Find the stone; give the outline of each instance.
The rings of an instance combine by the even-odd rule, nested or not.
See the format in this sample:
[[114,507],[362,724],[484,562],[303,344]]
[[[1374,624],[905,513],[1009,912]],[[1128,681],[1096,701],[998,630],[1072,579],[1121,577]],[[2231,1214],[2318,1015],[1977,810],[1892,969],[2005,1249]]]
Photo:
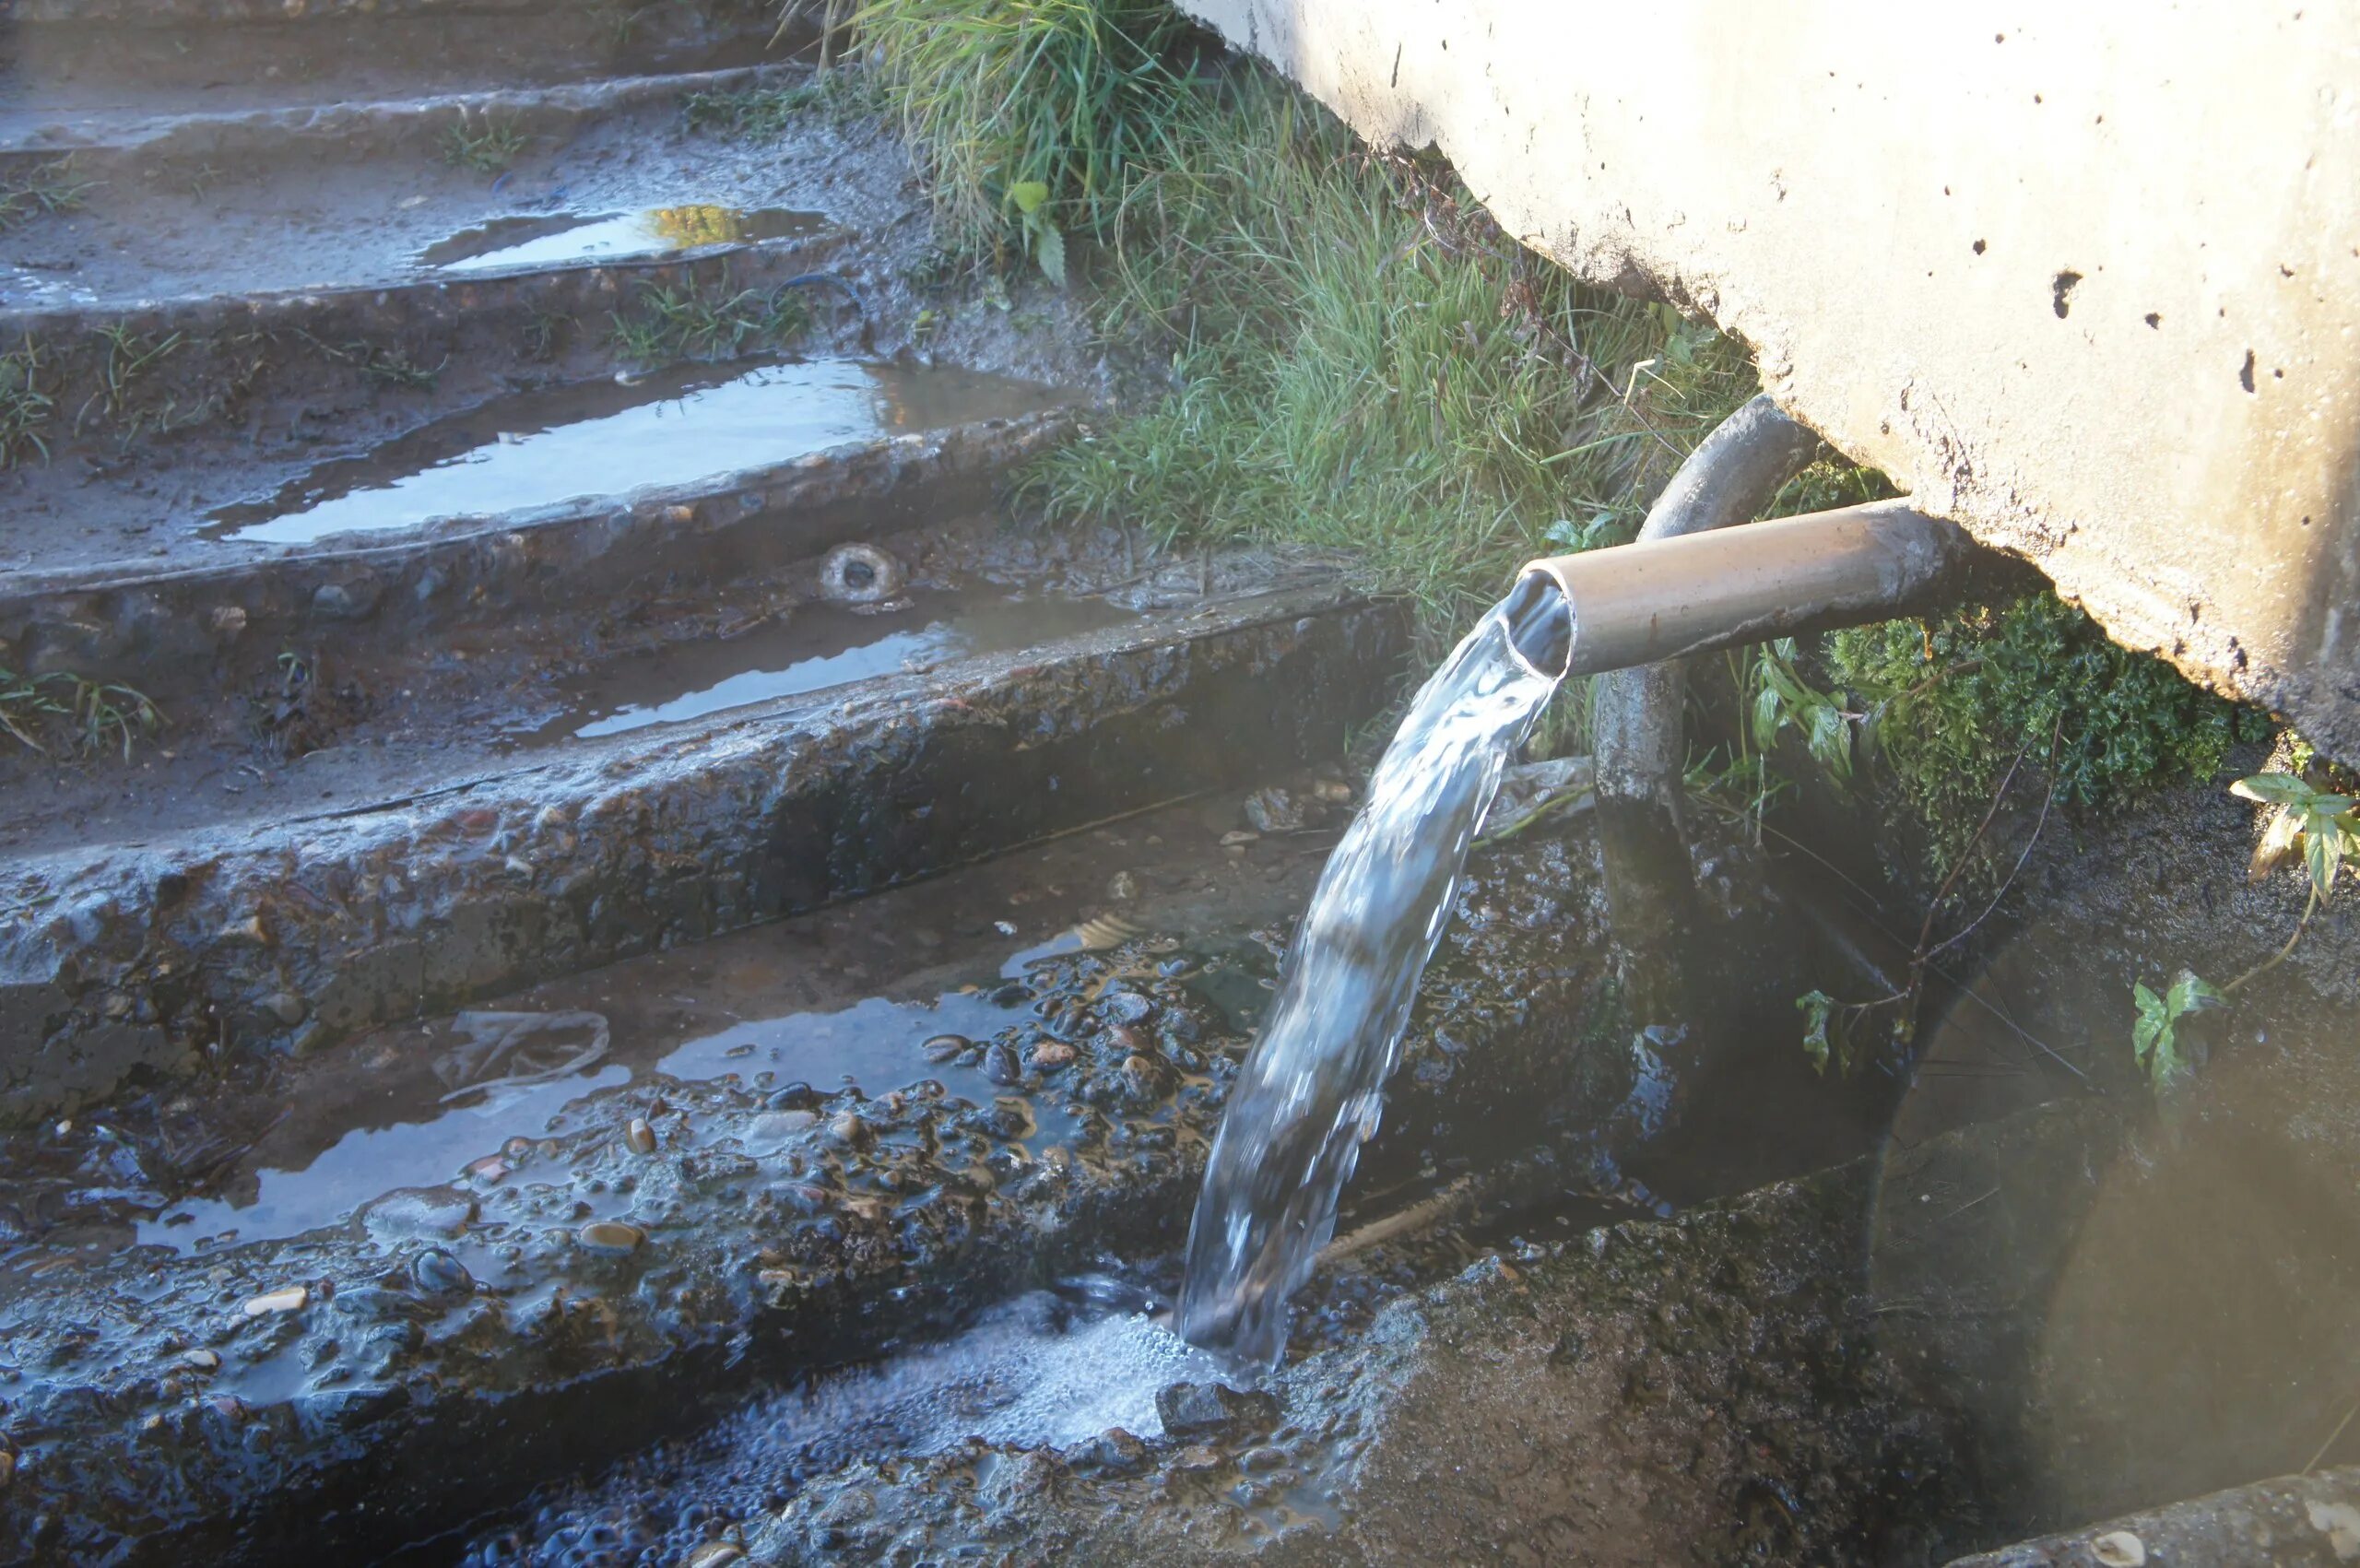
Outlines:
[[308,1304],[311,1296],[307,1286],[298,1284],[249,1298],[242,1303],[242,1310],[244,1316],[251,1318],[299,1311]]
[[1166,1435],[1181,1442],[1201,1438],[1229,1437],[1268,1429],[1278,1422],[1280,1408],[1278,1398],[1265,1392],[1235,1390],[1219,1383],[1180,1383],[1168,1385],[1157,1394],[1157,1411]]
[[1301,801],[1287,790],[1269,785],[1246,796],[1243,809],[1247,819],[1258,834],[1289,833],[1303,831],[1309,823]]
[[420,1289],[434,1294],[454,1294],[472,1291],[474,1282],[469,1271],[452,1255],[437,1247],[421,1253],[412,1261],[411,1277]]
[[650,1123],[644,1117],[634,1117],[628,1124],[625,1134],[626,1144],[636,1153],[648,1156],[655,1151],[657,1138]]
[[1004,1086],[1014,1085],[1021,1080],[1022,1070],[1013,1047],[1001,1041],[991,1045],[985,1052],[983,1064],[985,1075],[993,1083]]
[[1033,1045],[1029,1055],[1030,1064],[1035,1070],[1046,1072],[1056,1070],[1070,1065],[1077,1059],[1078,1052],[1072,1045],[1051,1039],[1044,1039]]
[[583,1246],[597,1252],[620,1255],[627,1255],[636,1251],[645,1241],[645,1234],[636,1227],[620,1221],[602,1220],[583,1225],[576,1235]]

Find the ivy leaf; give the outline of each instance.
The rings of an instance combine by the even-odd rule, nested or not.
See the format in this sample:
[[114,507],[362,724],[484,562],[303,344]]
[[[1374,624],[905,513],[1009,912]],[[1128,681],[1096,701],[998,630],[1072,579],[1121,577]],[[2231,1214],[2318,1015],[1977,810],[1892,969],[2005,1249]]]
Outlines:
[[1813,990],[1797,998],[1796,1007],[1804,1013],[1806,1022],[1803,1044],[1814,1066],[1815,1071],[1823,1076],[1829,1062],[1831,1051],[1829,1033],[1830,1021],[1835,1006],[1834,998],[1823,991]]
[[1841,711],[1826,702],[1816,702],[1811,705],[1809,747],[1811,756],[1840,781],[1848,782],[1853,771],[1848,732]]
[[2316,793],[2304,780],[2291,773],[2269,772],[2251,776],[2237,782],[2230,787],[2233,795],[2253,801],[2303,808]]
[[1009,195],[1022,214],[1029,217],[1038,212],[1047,202],[1050,193],[1048,185],[1042,181],[1024,181],[1016,183],[1009,187]]
[[1757,748],[1766,753],[1775,747],[1781,724],[1782,705],[1780,695],[1775,687],[1765,682],[1755,700],[1752,713],[1752,730]]
[[2226,999],[2220,991],[2188,969],[2178,971],[2164,1004],[2174,1019],[2201,1010],[2226,1007]]
[[2304,847],[2308,872],[2316,893],[2322,904],[2330,902],[2334,879],[2341,867],[2344,847],[2342,828],[2331,819],[2324,823],[2315,817],[2305,821]]
[[2170,1029],[2170,1015],[2166,1010],[2165,1001],[2142,982],[2134,984],[2134,1002],[2138,1014],[2133,1032],[2134,1056],[2143,1067],[2148,1065],[2150,1055],[2160,1039],[2168,1046]]

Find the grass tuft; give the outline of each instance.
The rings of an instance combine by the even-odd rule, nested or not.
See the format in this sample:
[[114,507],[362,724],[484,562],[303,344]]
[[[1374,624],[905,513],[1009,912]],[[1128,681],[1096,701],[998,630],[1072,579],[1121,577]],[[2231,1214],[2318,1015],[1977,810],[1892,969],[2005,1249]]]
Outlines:
[[507,171],[531,140],[512,124],[485,123],[481,127],[472,126],[465,116],[446,128],[441,142],[442,159],[451,167],[494,176]]
[[34,456],[46,463],[50,451],[41,430],[53,412],[53,398],[41,389],[40,379],[47,359],[37,341],[28,335],[18,348],[0,356],[0,472],[18,467]]
[[1165,0],[867,0],[851,16],[878,92],[893,106],[927,170],[944,234],[969,253],[1002,256],[1010,247],[1040,258],[1061,253],[1066,234],[1103,235],[1141,172],[1181,165],[1194,149],[1197,98],[1185,61],[1194,29]]
[[873,79],[866,72],[830,70],[795,87],[688,94],[682,100],[683,120],[690,131],[746,140],[767,140],[778,137],[799,122],[815,115],[832,124],[844,124],[880,108]]
[[1163,346],[1172,365],[1172,393],[1142,416],[1049,455],[1029,473],[1029,490],[1051,513],[1143,525],[1156,540],[1236,539],[1319,547],[1350,560],[1373,589],[1414,597],[1430,653],[1494,600],[1516,566],[1537,552],[1627,540],[1655,489],[1705,430],[1754,390],[1754,377],[1730,344],[1669,310],[1590,291],[1500,233],[1443,165],[1431,159],[1366,156],[1339,124],[1277,83],[1255,79],[1224,95],[1215,133],[1189,144],[1184,162],[1141,174],[1112,218],[1104,262],[1111,330]]
[[89,680],[67,672],[26,677],[0,667],[0,730],[36,753],[53,756],[52,746],[62,741],[88,755],[116,749],[127,764],[136,742],[161,728],[167,720],[148,696],[127,686]]
[[794,289],[783,287],[768,292],[750,289],[730,293],[726,275],[717,289],[704,289],[691,280],[678,285],[642,286],[628,311],[613,314],[612,341],[619,351],[642,364],[652,365],[685,360],[731,359],[749,348],[784,347],[803,336],[810,326],[809,309]]
[[0,182],[0,233],[6,233],[38,217],[77,211],[84,206],[88,192],[96,188],[98,183],[76,178],[70,155],[35,167],[19,179]]

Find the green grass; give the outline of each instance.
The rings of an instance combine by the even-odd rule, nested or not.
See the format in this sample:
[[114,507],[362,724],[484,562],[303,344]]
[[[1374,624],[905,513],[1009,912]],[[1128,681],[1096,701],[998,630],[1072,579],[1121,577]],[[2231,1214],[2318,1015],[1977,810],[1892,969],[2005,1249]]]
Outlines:
[[478,127],[463,118],[445,128],[441,143],[442,160],[452,167],[494,176],[507,171],[531,140],[510,124],[487,123]]
[[127,764],[136,742],[161,728],[166,722],[160,710],[148,696],[127,686],[87,679],[65,671],[28,677],[0,667],[0,731],[30,750],[51,756],[53,744],[76,747],[85,755],[116,749]]
[[867,0],[850,19],[880,97],[892,106],[929,174],[943,231],[954,243],[976,253],[1043,254],[1044,236],[1103,235],[1142,172],[1179,166],[1197,149],[1191,137],[1197,95],[1186,65],[1192,27],[1163,0]]
[[774,139],[799,122],[814,115],[834,124],[843,124],[881,107],[873,81],[866,72],[831,70],[792,88],[757,88],[733,92],[699,92],[687,95],[682,101],[683,121],[692,132],[748,140]]
[[72,212],[83,206],[88,194],[97,183],[75,177],[70,156],[37,166],[17,180],[0,181],[0,233],[6,233],[39,216]]
[[804,336],[811,324],[808,306],[794,289],[783,288],[767,292],[751,289],[730,292],[726,276],[716,288],[705,289],[694,284],[643,286],[626,311],[613,314],[612,342],[620,354],[651,366],[688,359],[715,360],[733,357],[753,348],[783,347]]
[[1413,597],[1429,652],[1495,599],[1516,565],[1538,552],[1627,539],[1657,487],[1707,429],[1756,388],[1734,348],[1670,311],[1590,291],[1500,234],[1440,164],[1365,156],[1340,125],[1277,83],[1254,79],[1221,96],[1179,164],[1142,174],[1111,217],[1102,265],[1110,329],[1170,354],[1173,392],[1143,415],[1049,455],[1029,473],[1029,491],[1051,513],[1139,525],[1161,542],[1237,539],[1323,548],[1348,560],[1373,589]]
[[18,348],[0,356],[0,472],[16,467],[35,457],[46,462],[50,451],[42,430],[53,412],[53,398],[42,390],[40,378],[47,361],[40,345],[29,335]]

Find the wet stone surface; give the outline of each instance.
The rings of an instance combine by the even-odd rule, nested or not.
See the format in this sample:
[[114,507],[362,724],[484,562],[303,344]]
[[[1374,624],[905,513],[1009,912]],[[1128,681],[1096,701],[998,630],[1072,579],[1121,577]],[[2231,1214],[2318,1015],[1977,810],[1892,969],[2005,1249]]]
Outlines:
[[[534,1135],[511,1137],[447,1187],[388,1195],[348,1228],[174,1256],[156,1249],[19,1255],[0,1318],[11,1353],[5,1388],[18,1453],[18,1549],[129,1537],[260,1553],[287,1528],[311,1532],[336,1496],[365,1483],[406,1518],[459,1520],[545,1466],[590,1456],[561,1412],[634,1385],[666,1389],[685,1420],[716,1381],[776,1375],[951,1317],[1034,1270],[1079,1265],[1103,1248],[1156,1251],[1175,1242],[1226,1080],[1246,1041],[1230,1012],[1196,988],[1204,961],[1165,938],[1042,960],[1004,986],[1014,1021],[933,1064],[911,1042],[903,1082],[842,1090],[655,1079],[578,1099]],[[1514,1049],[1525,1015],[1509,1008],[1460,1069],[1408,1079],[1367,1169],[1413,1170],[1441,1138],[1455,1102],[1528,1091],[1544,1048]],[[1561,909],[1468,940],[1504,967],[1530,967],[1530,943],[1576,941]],[[1522,878],[1563,875],[1564,844],[1545,841],[1497,856],[1471,896],[1501,897]],[[1463,1039],[1483,981],[1463,956],[1436,967]],[[493,1419],[509,1433],[497,1482],[456,1460]],[[1000,1044],[1027,1063],[1051,1043],[1074,1053],[994,1086],[982,1059]],[[183,1357],[199,1349],[222,1359],[199,1389]],[[1444,1057],[1432,1033],[1413,1035],[1411,1065]]]

